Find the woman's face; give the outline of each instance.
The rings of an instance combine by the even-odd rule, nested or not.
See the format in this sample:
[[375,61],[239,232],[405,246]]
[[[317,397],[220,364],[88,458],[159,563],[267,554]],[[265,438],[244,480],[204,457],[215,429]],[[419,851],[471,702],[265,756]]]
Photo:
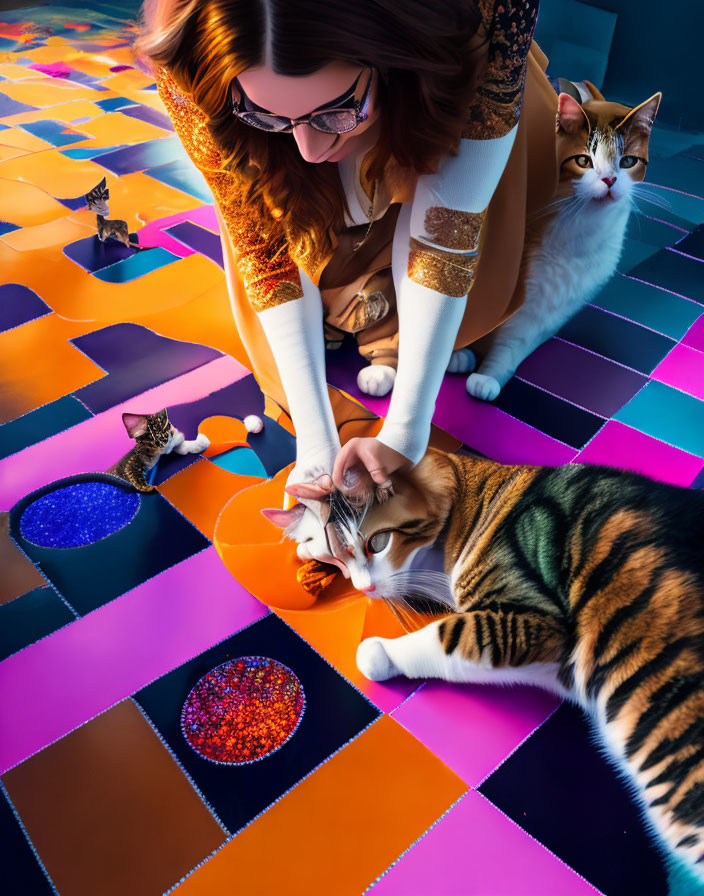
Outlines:
[[[348,92],[362,71],[354,96],[361,101],[369,80],[369,70],[345,61],[334,61],[309,75],[293,77],[277,74],[267,65],[247,69],[238,75],[237,80],[248,98],[256,105],[272,113],[295,119],[302,117]],[[352,130],[342,134],[330,134],[319,131],[308,124],[297,124],[292,131],[302,157],[307,161],[315,163],[326,161],[336,162],[351,153],[370,149],[378,139],[379,119],[377,96],[378,73],[373,70],[368,118]]]

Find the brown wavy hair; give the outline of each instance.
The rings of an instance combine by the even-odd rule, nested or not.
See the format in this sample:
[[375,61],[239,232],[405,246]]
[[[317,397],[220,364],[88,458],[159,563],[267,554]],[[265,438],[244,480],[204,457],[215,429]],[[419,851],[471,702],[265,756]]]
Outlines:
[[230,85],[243,70],[264,64],[267,27],[270,32],[272,66],[276,73],[288,76],[308,75],[335,59],[378,69],[378,99],[381,122],[380,135],[371,155],[368,176],[372,183],[379,179],[389,158],[419,174],[432,173],[443,156],[457,153],[462,130],[479,75],[476,59],[481,58],[476,38],[481,18],[476,0],[222,0],[147,0],[143,7],[135,54],[149,64],[164,66],[207,116],[209,129],[225,159],[223,167],[242,176],[248,213],[272,246],[285,243],[295,262],[317,264],[332,251],[331,231],[337,234],[344,228],[344,211],[348,209],[336,163],[309,163],[302,158],[292,133],[271,135],[240,122],[231,112]]

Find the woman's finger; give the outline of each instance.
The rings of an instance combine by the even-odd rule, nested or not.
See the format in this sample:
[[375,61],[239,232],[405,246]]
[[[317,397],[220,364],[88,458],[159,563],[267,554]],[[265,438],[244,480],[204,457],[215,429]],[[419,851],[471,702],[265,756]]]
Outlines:
[[344,491],[347,487],[347,483],[345,480],[345,471],[355,465],[358,460],[357,452],[356,448],[360,441],[358,438],[351,438],[338,452],[334,464],[332,474],[332,479],[335,486],[339,489]]

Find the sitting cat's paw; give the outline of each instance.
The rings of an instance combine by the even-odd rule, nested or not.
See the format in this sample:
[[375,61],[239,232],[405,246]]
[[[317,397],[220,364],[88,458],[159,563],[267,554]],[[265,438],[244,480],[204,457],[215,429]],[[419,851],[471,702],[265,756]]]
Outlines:
[[382,365],[369,365],[359,371],[357,378],[357,384],[359,389],[366,394],[374,396],[383,396],[390,392],[394,384],[396,374],[396,370],[390,366]]
[[476,356],[469,348],[463,348],[453,352],[447,368],[447,372],[452,373],[468,374],[476,368]]
[[400,674],[389,657],[384,647],[384,639],[377,637],[371,637],[362,641],[358,647],[356,657],[357,665],[359,669],[366,678],[373,681],[382,681]]
[[495,378],[477,373],[473,373],[468,378],[466,384],[466,388],[469,394],[478,399],[485,401],[492,401],[498,396],[501,390],[501,386]]

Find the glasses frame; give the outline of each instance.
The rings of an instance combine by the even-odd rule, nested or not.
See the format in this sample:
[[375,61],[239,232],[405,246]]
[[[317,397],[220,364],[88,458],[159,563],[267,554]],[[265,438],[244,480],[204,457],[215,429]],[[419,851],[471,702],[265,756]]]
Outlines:
[[[373,69],[369,68],[370,76],[362,98],[357,100],[353,95],[347,104],[314,111],[298,119],[294,119],[268,112],[249,109],[244,108],[245,93],[238,82],[237,87],[241,95],[239,100],[232,96],[234,115],[248,125],[269,133],[291,133],[293,128],[301,124],[306,124],[323,133],[348,133],[368,118],[371,88],[373,77]],[[355,123],[349,128],[343,131],[331,131],[316,126],[314,120],[317,116],[329,114],[335,112],[349,112],[354,111],[355,117]],[[263,127],[255,122],[247,119],[252,115],[267,115],[273,119],[279,120],[284,119],[289,123],[281,128],[271,128]],[[362,69],[350,89],[349,93],[356,91],[358,83],[366,69]]]

